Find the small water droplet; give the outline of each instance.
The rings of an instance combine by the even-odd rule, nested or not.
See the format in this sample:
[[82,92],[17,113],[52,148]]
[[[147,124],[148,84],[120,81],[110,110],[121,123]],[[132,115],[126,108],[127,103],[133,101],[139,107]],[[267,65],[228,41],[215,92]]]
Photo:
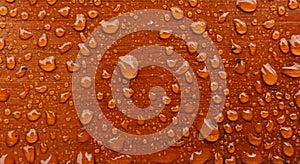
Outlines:
[[72,42],[66,42],[57,48],[59,49],[59,50],[61,54],[63,54],[67,52],[73,47]]
[[47,46],[48,42],[47,36],[44,32],[38,40],[38,46],[42,48]]
[[90,10],[86,13],[88,14],[89,18],[93,19],[97,17],[98,17],[98,11],[94,10]]
[[273,28],[275,24],[275,20],[268,20],[264,22],[263,23],[263,27],[267,29],[269,29]]
[[225,12],[218,18],[218,22],[222,24],[223,23],[227,20],[226,19],[230,12]]

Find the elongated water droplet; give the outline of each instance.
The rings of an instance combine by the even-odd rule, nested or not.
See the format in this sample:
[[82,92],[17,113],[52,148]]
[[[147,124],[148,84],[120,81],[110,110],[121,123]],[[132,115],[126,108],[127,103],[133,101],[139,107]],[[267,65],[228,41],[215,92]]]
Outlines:
[[6,65],[7,69],[11,70],[15,68],[16,64],[16,61],[14,56],[8,56],[10,57],[6,57]]
[[20,136],[19,135],[15,130],[10,130],[12,131],[8,131],[6,141],[7,146],[12,147],[16,145],[19,141]]
[[77,14],[76,17],[75,23],[73,24],[73,28],[77,31],[83,31],[86,27],[86,19],[84,15],[82,14]]
[[61,54],[63,54],[67,52],[73,47],[72,42],[66,42],[57,48],[59,49],[59,50]]
[[281,51],[284,53],[288,53],[290,50],[288,42],[285,38],[281,38],[279,42],[279,46]]
[[32,146],[26,146],[22,148],[24,149],[23,150],[26,160],[30,163],[34,162],[35,158],[35,148]]
[[290,47],[291,51],[293,55],[299,56],[300,54],[300,35],[292,35],[290,41],[289,39]]
[[46,115],[46,121],[48,126],[52,126],[55,125],[56,121],[56,116],[54,112],[52,111],[45,111]]
[[264,28],[269,29],[273,28],[275,24],[275,20],[268,20],[264,22],[263,23]]
[[295,78],[300,77],[300,65],[298,63],[294,63],[294,65],[290,66],[282,67],[282,73],[290,77],[291,77]]
[[289,156],[287,157],[292,157],[294,155],[295,151],[293,145],[288,142],[283,142],[282,148],[284,155]]
[[237,0],[236,3],[237,7],[241,9],[242,11],[247,12],[254,12],[257,8],[258,5],[256,0]]
[[218,22],[222,24],[223,23],[227,20],[226,19],[230,12],[225,12],[218,18]]
[[300,108],[300,89],[294,96],[296,106],[299,108]]
[[0,102],[5,102],[9,99],[10,95],[7,91],[6,89],[2,88],[0,88]]
[[262,77],[264,82],[268,85],[272,85],[276,84],[277,80],[278,80],[278,76],[276,72],[268,62],[266,65],[265,63],[261,69]]
[[289,0],[288,3],[288,7],[293,10],[294,9],[298,8],[299,5],[297,0]]
[[250,52],[251,55],[255,55],[257,47],[256,44],[252,43],[251,43],[248,45]]
[[42,34],[40,38],[38,40],[38,46],[44,48],[42,47],[46,47],[48,43],[47,35],[45,34],[46,33]]
[[4,38],[0,38],[0,50],[3,50],[5,46],[5,42]]

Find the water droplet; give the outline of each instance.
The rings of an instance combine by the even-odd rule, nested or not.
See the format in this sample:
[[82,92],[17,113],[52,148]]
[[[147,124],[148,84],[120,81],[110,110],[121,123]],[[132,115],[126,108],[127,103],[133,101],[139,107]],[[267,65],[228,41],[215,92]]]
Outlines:
[[237,121],[238,119],[238,113],[236,111],[232,110],[228,110],[227,113],[227,118],[231,121]]
[[10,130],[12,131],[8,131],[6,139],[6,143],[8,147],[12,147],[16,145],[19,141],[20,136],[19,135],[15,130]]
[[275,24],[275,20],[268,20],[264,22],[263,23],[264,28],[269,29],[273,28]]
[[220,63],[220,59],[215,55],[214,54],[213,59],[210,60],[211,66],[215,69],[219,67]]
[[138,74],[138,70],[139,64],[136,58],[130,55],[125,55],[127,56],[123,56],[119,58],[120,60],[120,62],[118,64],[119,67],[122,75],[123,75],[123,77],[130,80],[131,79],[135,78]]
[[172,101],[170,97],[166,96],[164,96],[162,97],[162,101],[165,105],[169,105],[171,102]]
[[272,85],[276,84],[277,80],[278,80],[278,76],[276,72],[268,62],[266,65],[265,63],[261,69],[262,77],[264,82],[268,85]]
[[286,156],[291,157],[294,155],[295,151],[293,145],[288,142],[283,142],[282,148],[283,152]]
[[170,38],[172,34],[172,30],[160,30],[159,37],[162,39],[166,39]]
[[82,77],[80,84],[82,85],[80,86],[87,89],[90,88],[92,85],[92,78],[87,76],[83,77]]
[[88,141],[90,138],[89,134],[85,131],[80,132],[77,136],[77,140],[79,143],[83,143]]
[[57,164],[58,162],[58,161],[57,157],[51,154],[50,156],[49,154],[49,157],[47,159],[43,160],[40,161],[41,164]]
[[23,20],[27,20],[29,16],[30,15],[26,12],[22,12],[21,15],[21,19]]
[[118,19],[115,19],[111,21],[104,21],[104,20],[100,22],[101,28],[102,26],[102,31],[108,34],[112,34],[116,33],[119,29],[120,25],[120,23]]
[[0,88],[0,102],[5,102],[9,99],[10,95],[7,91],[6,89],[2,88]]
[[50,72],[55,70],[56,69],[56,65],[55,58],[54,56],[50,56],[48,57],[47,57],[41,60],[39,60],[39,67],[43,70],[47,72]]
[[299,56],[300,54],[300,35],[292,35],[290,41],[289,39],[290,47],[291,51],[293,55]]
[[48,42],[47,36],[44,32],[38,40],[38,46],[42,48],[47,46]]
[[289,0],[288,3],[288,7],[293,10],[294,9],[298,8],[299,5],[297,0]]
[[63,54],[69,51],[73,46],[71,42],[66,42],[59,47],[58,48],[61,54]]
[[232,44],[231,49],[233,53],[238,54],[242,52],[242,47],[234,42],[232,41],[234,40],[231,40]]
[[226,19],[230,12],[225,12],[218,18],[218,22],[222,24],[223,23],[227,20]]
[[261,144],[263,140],[262,139],[262,138],[254,136],[252,133],[250,133],[247,135],[247,139],[250,144],[254,146],[259,147]]
[[67,7],[64,7],[58,10],[59,14],[66,18],[68,17],[70,11],[70,7],[66,6]]
[[[295,103],[298,108],[300,108],[300,89],[294,96]],[[0,93],[0,95],[1,95],[1,94]]]
[[47,14],[45,10],[41,10],[38,14],[38,18],[39,20],[43,20],[46,16]]
[[203,20],[195,22],[193,22],[190,26],[191,30],[196,34],[202,34],[206,29],[207,25],[205,21]]
[[270,133],[273,131],[274,126],[274,122],[271,120],[269,120],[266,126],[267,131]]
[[239,99],[241,103],[247,103],[249,100],[249,96],[244,92],[243,92],[239,95]]
[[52,111],[45,111],[46,115],[46,121],[48,126],[53,126],[56,122],[56,116],[54,112]]
[[32,38],[33,36],[33,34],[31,32],[21,28],[19,30],[19,35],[22,40],[26,40]]
[[187,48],[190,54],[192,54],[196,52],[197,52],[198,47],[198,43],[197,42],[189,41],[186,43],[187,47]]
[[33,122],[38,120],[40,117],[41,115],[42,114],[38,112],[38,111],[34,109],[35,110],[33,110],[28,113],[27,114],[27,118],[28,120]]
[[298,63],[294,63],[294,65],[290,66],[282,67],[282,73],[290,77],[291,77],[295,78],[300,77],[300,65]]
[[242,117],[244,120],[251,121],[254,115],[253,111],[248,109],[244,110],[243,109],[242,116]]
[[3,50],[5,46],[5,42],[4,38],[0,38],[0,50]]
[[95,10],[91,10],[86,13],[88,14],[89,18],[93,19],[97,17],[98,17],[98,11]]
[[270,102],[272,101],[272,97],[270,93],[268,91],[265,96],[265,101],[269,103]]
[[0,6],[0,15],[2,16],[6,16],[8,12],[8,8],[5,6]]
[[236,18],[236,19],[233,20],[235,27],[235,29],[237,33],[242,35],[246,33],[248,30],[247,26],[245,22],[241,20]]
[[123,149],[124,144],[125,140],[125,137],[121,136],[116,136],[118,137],[111,138],[108,142],[108,147],[115,151],[119,151]]
[[35,90],[39,93],[45,93],[48,89],[49,88],[45,85],[41,85],[43,86],[36,87]]
[[59,27],[60,28],[56,28],[55,31],[55,35],[58,37],[63,37],[65,34],[65,30],[64,29]]
[[11,9],[9,12],[9,15],[13,18],[15,18],[17,16],[18,10],[17,8],[13,8],[15,9]]
[[33,163],[35,159],[35,148],[32,146],[26,146],[24,147],[23,148],[24,154],[26,159],[29,163]]
[[180,92],[180,88],[178,84],[176,83],[177,84],[172,84],[172,91],[175,93],[179,93]]
[[242,10],[242,11],[247,12],[254,12],[257,8],[258,5],[256,0],[237,0],[236,2],[236,6]]
[[72,73],[75,72],[79,71],[81,67],[80,65],[71,60],[72,61],[67,61],[66,64],[67,66],[67,70]]
[[280,127],[280,132],[283,138],[287,139],[291,138],[293,134],[293,130],[289,127]]
[[84,15],[82,14],[77,14],[76,17],[75,23],[73,24],[73,28],[77,31],[83,31],[86,27],[86,19]]
[[179,20],[183,18],[184,17],[184,13],[183,10],[182,10],[178,7],[172,7],[170,8],[172,16],[176,19]]
[[198,1],[196,0],[188,0],[189,3],[191,7],[196,7],[198,3]]
[[58,1],[56,0],[47,0],[47,3],[52,6],[53,5]]
[[16,61],[14,56],[7,56],[6,59],[6,65],[7,69],[11,70],[14,69],[16,65]]
[[95,39],[94,38],[93,36],[89,41],[88,44],[89,47],[94,49],[95,48],[97,47],[97,43]]
[[244,74],[246,71],[246,65],[244,60],[239,60],[236,65],[234,69],[235,72],[239,74]]
[[283,16],[286,12],[286,10],[284,6],[278,6],[277,12],[279,16]]
[[208,55],[204,52],[201,52],[197,55],[196,60],[198,62],[204,62],[206,60],[207,56]]
[[204,79],[207,79],[209,75],[209,73],[206,67],[206,66],[202,69],[198,69],[197,74],[198,76]]
[[32,144],[38,141],[38,134],[35,129],[31,129],[26,133],[26,137],[25,138],[28,143]]
[[134,90],[130,88],[123,88],[123,93],[126,98],[131,98],[133,96],[134,92]]
[[290,50],[288,42],[285,38],[281,38],[279,42],[279,46],[281,51],[284,53],[288,53]]

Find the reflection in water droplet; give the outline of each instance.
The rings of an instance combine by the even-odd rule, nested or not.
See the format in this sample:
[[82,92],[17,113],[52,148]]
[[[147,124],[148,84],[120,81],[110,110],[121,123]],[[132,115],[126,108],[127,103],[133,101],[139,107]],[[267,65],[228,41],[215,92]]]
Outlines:
[[266,65],[265,63],[261,69],[262,77],[264,82],[268,85],[272,85],[276,84],[277,80],[278,80],[278,76],[276,72],[268,62]]
[[284,53],[288,53],[290,50],[288,42],[285,38],[281,38],[279,42],[279,46],[281,51]]
[[256,0],[237,0],[236,3],[237,7],[241,9],[242,11],[247,12],[254,12],[257,8],[258,5]]

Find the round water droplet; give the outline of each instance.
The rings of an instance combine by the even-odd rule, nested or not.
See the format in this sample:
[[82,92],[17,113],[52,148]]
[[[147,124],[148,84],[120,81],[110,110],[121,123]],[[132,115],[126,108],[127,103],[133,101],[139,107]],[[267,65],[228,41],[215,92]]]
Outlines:
[[247,135],[247,139],[250,144],[254,146],[259,147],[261,144],[263,140],[262,139],[262,138],[254,136],[252,133],[250,133]]
[[205,21],[203,20],[195,22],[193,22],[190,26],[191,30],[196,34],[202,34],[206,29],[207,25]]
[[241,103],[247,103],[249,100],[249,96],[244,92],[243,92],[239,95],[239,99]]
[[68,71],[72,73],[75,72],[79,71],[81,67],[80,65],[75,62],[71,60],[66,62],[67,68]]
[[108,34],[112,34],[116,33],[119,29],[120,25],[120,23],[118,19],[114,19],[116,20],[108,21],[104,21],[104,20],[100,22],[101,28],[102,26],[102,31]]
[[8,8],[5,6],[0,6],[0,15],[2,16],[6,16],[8,12]]
[[288,7],[293,10],[294,9],[298,8],[299,5],[297,0],[289,0],[288,3]]
[[87,89],[90,88],[92,85],[92,78],[87,76],[84,77],[83,76],[80,82],[81,86],[82,87]]
[[98,17],[98,11],[94,10],[91,10],[87,12],[89,18],[93,19],[97,17]]
[[26,137],[25,138],[28,143],[32,144],[38,141],[38,134],[35,129],[31,129],[26,133]]
[[64,29],[59,27],[60,28],[56,28],[55,31],[55,35],[58,37],[63,37],[65,34],[65,30]]
[[168,39],[172,34],[172,30],[160,30],[159,37],[162,39]]

